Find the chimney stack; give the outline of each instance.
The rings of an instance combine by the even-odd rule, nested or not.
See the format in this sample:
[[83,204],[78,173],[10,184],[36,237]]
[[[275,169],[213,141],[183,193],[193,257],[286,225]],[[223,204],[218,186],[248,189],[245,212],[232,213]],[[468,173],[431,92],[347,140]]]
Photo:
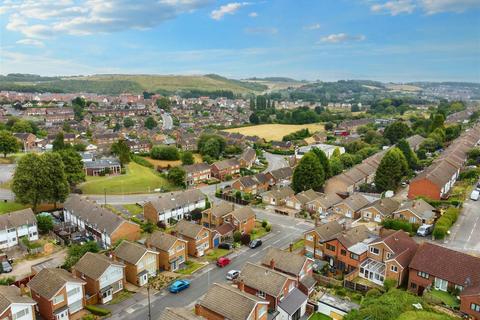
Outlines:
[[244,283],[242,278],[238,283],[238,288],[240,291],[244,292]]
[[319,225],[318,216],[315,216],[315,220],[314,221],[315,227],[318,227]]
[[289,251],[292,252],[293,252],[293,243],[290,243],[289,247]]
[[275,260],[272,258],[270,261],[270,267],[271,269],[275,269]]

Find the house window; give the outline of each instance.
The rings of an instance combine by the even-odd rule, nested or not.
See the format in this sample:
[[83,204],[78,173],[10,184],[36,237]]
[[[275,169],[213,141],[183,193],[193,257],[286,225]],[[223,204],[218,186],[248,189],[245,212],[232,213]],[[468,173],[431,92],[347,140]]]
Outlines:
[[480,312],[480,306],[479,304],[471,303],[470,307],[471,309],[472,310],[478,312]]
[[391,265],[390,270],[393,272],[398,272],[398,270],[397,266],[393,265]]
[[418,271],[417,274],[418,276],[423,278],[427,279],[429,278],[429,274],[425,272]]
[[374,247],[370,247],[370,252],[376,255],[379,255],[380,251],[378,248]]
[[414,283],[412,282],[410,286],[412,289],[416,289],[417,287],[416,283]]
[[258,312],[258,318],[260,319],[267,311],[267,305],[263,305],[263,303],[260,307],[259,311]]
[[327,250],[334,251],[336,251],[336,247],[332,245],[328,244],[326,244],[326,246]]
[[13,320],[19,319],[29,314],[30,312],[30,308],[26,308],[26,309],[21,310],[14,314],[13,315]]
[[53,304],[55,305],[63,302],[64,301],[64,297],[63,294],[61,295],[55,296],[53,300]]
[[306,235],[306,240],[309,241],[313,241],[313,236],[311,235]]
[[80,287],[76,287],[67,292],[67,296],[70,297],[73,295],[74,295],[80,292],[80,290],[81,292]]
[[266,298],[266,293],[262,291],[258,290],[256,295],[261,298],[264,299]]
[[359,260],[359,255],[352,253],[350,253],[350,258],[354,260]]
[[435,280],[434,285],[436,289],[443,291],[447,291],[448,283],[448,281],[439,278],[435,278]]
[[464,287],[463,289],[463,286],[459,285],[455,285],[455,289],[459,291],[459,292],[463,291]]
[[341,251],[341,255],[344,256],[346,256],[346,250],[342,249]]
[[386,256],[387,259],[390,259],[392,255],[391,253],[387,253]]

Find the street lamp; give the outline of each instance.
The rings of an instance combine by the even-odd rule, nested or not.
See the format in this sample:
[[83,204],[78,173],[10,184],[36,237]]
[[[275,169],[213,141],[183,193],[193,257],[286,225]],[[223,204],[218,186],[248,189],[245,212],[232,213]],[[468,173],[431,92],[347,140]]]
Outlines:
[[148,307],[148,319],[151,320],[151,311],[150,294],[150,284],[148,281],[147,286],[147,291]]

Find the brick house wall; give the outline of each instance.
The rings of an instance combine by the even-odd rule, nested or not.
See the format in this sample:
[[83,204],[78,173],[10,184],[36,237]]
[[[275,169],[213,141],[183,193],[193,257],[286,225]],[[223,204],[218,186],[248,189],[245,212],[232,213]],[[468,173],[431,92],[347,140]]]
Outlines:
[[475,319],[480,319],[480,312],[479,312],[472,310],[472,304],[480,305],[480,294],[471,294],[473,295],[468,295],[460,296],[460,311],[465,313],[471,316]]
[[55,305],[53,305],[53,300],[51,301],[43,297],[38,294],[33,290],[31,290],[32,294],[32,298],[37,302],[38,309],[40,314],[41,314],[44,319],[53,320],[55,319],[55,316],[53,315],[54,311],[59,309],[62,308],[67,305],[67,301],[66,286],[64,286],[56,296],[63,295],[64,297],[64,301]]
[[[339,269],[348,273],[359,267],[357,266],[366,259],[367,255],[366,253],[360,255],[358,260],[351,258],[350,253],[346,247],[340,242],[336,239],[330,241],[325,243],[324,250],[324,254],[330,257],[334,258],[334,262],[335,266],[339,267],[343,264],[344,265],[343,269],[341,268]],[[329,245],[335,246],[335,252],[328,249]]]
[[[404,269],[397,261],[393,260],[385,263],[386,267],[385,272],[385,278],[388,279],[392,279],[396,281],[398,286],[405,282],[408,273],[407,269]],[[393,271],[392,270],[391,266],[396,266],[397,270],[397,272]]]
[[418,217],[409,210],[405,209],[394,213],[394,217],[397,219],[404,219],[409,221],[413,223],[422,224],[433,224],[434,220],[434,218],[427,220],[422,220],[422,219]]
[[[307,248],[307,247],[311,248],[312,251],[308,251],[305,249],[304,251],[304,255],[308,252],[313,253],[313,249],[314,251],[315,249],[315,259],[323,259],[324,246],[325,245],[318,242],[319,241],[317,233],[313,230],[304,234],[304,247]],[[310,237],[311,235],[312,239],[313,240],[308,240],[309,235]],[[322,252],[322,255],[318,254]]]
[[418,274],[418,270],[413,269],[409,269],[408,276],[408,290],[409,290],[417,294],[423,294],[423,290],[427,287],[433,283],[434,277],[430,275],[428,279],[419,276]]
[[[387,256],[388,253],[392,253],[390,249],[382,242],[372,245],[369,245],[369,249],[367,253],[368,258],[370,258],[377,261],[382,262],[389,259]],[[370,251],[371,246],[372,247],[376,248],[380,251],[378,255],[375,254]]]
[[100,300],[98,296],[98,293],[100,289],[99,286],[99,282],[86,276],[82,277],[82,273],[74,269],[73,268],[72,273],[73,275],[86,282],[84,289],[85,289],[85,295],[89,295],[91,297],[86,300],[87,305],[88,304],[95,304],[99,303]]
[[[188,242],[180,241],[182,240],[176,240],[172,247],[175,249],[175,254],[170,255],[168,251],[161,250],[157,248],[157,252],[159,253],[158,258],[158,268],[159,270],[163,270],[170,271],[170,261],[172,261],[183,255],[183,256],[186,262],[187,260],[188,254],[187,249],[188,251]],[[180,245],[180,244],[184,244],[184,250],[177,252],[176,247]]]
[[150,203],[146,203],[144,206],[144,216],[146,220],[152,223],[156,224],[159,220],[159,216],[156,210],[152,204]]
[[140,226],[132,222],[131,222],[126,221],[121,224],[121,226],[116,229],[110,236],[112,245],[113,244],[115,243],[119,240],[124,240],[135,241],[139,239],[140,239],[141,233]]
[[350,211],[351,213],[351,218],[357,219],[360,217],[360,213],[358,211],[356,212],[349,207],[349,206],[344,203],[340,203],[338,204],[333,206],[333,210],[334,212],[343,216],[348,217],[347,213]]
[[424,196],[436,200],[440,200],[441,196],[441,188],[440,188],[429,180],[424,178],[425,179],[420,179],[412,181],[409,186],[408,195],[408,199],[414,199],[420,196]]

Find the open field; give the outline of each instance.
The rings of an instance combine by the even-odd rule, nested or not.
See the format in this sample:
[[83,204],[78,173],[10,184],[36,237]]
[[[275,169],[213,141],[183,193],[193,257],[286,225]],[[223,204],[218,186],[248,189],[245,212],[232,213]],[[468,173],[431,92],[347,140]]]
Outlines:
[[388,84],[386,88],[392,91],[398,91],[413,92],[420,91],[423,89],[421,88],[413,85],[397,84]]
[[324,125],[320,123],[315,123],[311,124],[298,125],[278,124],[265,124],[253,126],[244,127],[228,129],[223,131],[240,133],[244,135],[254,136],[258,136],[268,141],[273,140],[280,140],[286,135],[304,128],[308,128],[311,133],[324,130]]
[[164,178],[163,178],[156,173],[152,169],[144,167],[136,163],[132,162],[127,166],[127,173],[123,175],[99,177],[101,176],[91,177],[87,177],[87,181],[79,186],[84,194],[103,194],[104,190],[109,194],[129,194],[153,192],[154,189],[159,188],[169,189],[173,186]]
[[[146,160],[155,166],[155,168],[159,167],[161,168],[165,168],[174,167],[182,165],[182,164],[181,160],[170,161],[166,160],[156,160],[149,157],[145,157],[145,161]],[[199,154],[194,154],[194,157],[195,163],[200,163],[203,161],[201,155]]]
[[27,205],[19,204],[21,203],[11,202],[2,202],[4,201],[0,202],[0,214],[4,214],[10,212],[20,210],[28,207]]

